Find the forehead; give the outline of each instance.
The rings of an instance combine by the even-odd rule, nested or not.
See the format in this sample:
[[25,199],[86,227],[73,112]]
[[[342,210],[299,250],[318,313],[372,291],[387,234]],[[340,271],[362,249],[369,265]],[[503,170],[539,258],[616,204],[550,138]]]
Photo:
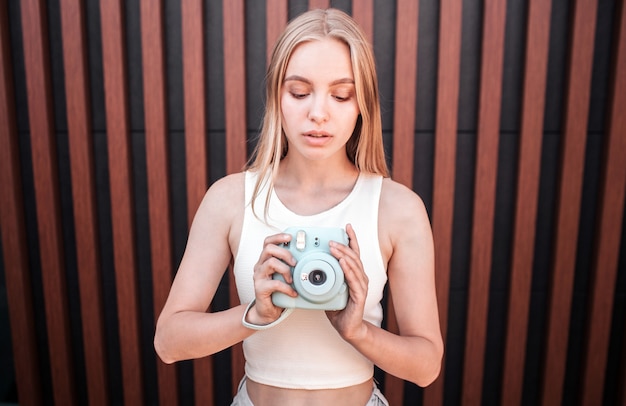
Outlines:
[[286,77],[294,75],[301,76],[311,80],[324,80],[333,81],[338,79],[348,78],[353,79],[353,73],[349,47],[344,43],[338,40],[330,38],[319,40],[314,40],[302,43],[296,47],[291,56],[286,69]]

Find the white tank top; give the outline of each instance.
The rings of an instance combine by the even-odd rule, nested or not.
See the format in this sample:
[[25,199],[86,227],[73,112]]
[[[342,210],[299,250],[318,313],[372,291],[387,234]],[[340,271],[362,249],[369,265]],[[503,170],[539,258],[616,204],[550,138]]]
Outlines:
[[[252,210],[250,201],[258,174],[247,171],[245,178],[245,211],[240,243],[234,263],[234,272],[240,303],[250,303],[254,298],[253,269],[261,253],[264,239],[291,226],[344,227],[349,223],[353,225],[359,243],[362,264],[369,279],[368,295],[365,307],[364,319],[377,326],[381,325],[383,314],[381,302],[387,278],[386,268],[382,258],[378,238],[378,210],[382,180],[381,176],[361,173],[351,193],[340,203],[324,212],[309,216],[295,214],[282,204],[276,194],[272,191],[267,219],[268,225],[264,221],[264,210],[268,187],[266,182],[255,203],[256,217]],[[347,387],[365,382],[373,376],[374,368],[372,363],[342,339],[330,323],[323,310],[295,310],[289,317],[275,327],[257,332],[245,340],[243,346],[246,361],[245,372],[250,379],[263,384],[285,388],[306,389],[327,389]]]

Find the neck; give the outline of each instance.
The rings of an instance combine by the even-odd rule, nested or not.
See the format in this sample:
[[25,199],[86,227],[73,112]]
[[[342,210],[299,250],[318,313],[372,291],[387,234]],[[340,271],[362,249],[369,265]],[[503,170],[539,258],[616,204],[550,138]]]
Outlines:
[[347,158],[338,162],[332,163],[325,161],[305,161],[297,159],[290,159],[288,155],[281,161],[279,171],[279,179],[283,182],[295,184],[306,187],[306,185],[313,187],[318,186],[331,185],[347,181],[353,181],[358,175],[358,170]]

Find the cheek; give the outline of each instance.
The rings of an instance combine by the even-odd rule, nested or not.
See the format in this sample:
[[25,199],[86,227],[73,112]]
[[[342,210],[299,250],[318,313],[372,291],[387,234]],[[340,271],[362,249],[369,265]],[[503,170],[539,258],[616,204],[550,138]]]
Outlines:
[[360,112],[357,106],[356,108],[350,109],[351,110],[345,112],[346,122],[349,127],[353,128],[356,126]]
[[295,103],[293,98],[288,96],[281,97],[281,102],[280,106],[283,117],[287,117],[290,118],[300,113],[299,112],[302,108],[300,104]]
[[282,98],[281,101],[280,107],[282,124],[285,129],[289,127],[289,118],[293,117],[293,114],[292,109],[290,105],[285,99],[286,98]]

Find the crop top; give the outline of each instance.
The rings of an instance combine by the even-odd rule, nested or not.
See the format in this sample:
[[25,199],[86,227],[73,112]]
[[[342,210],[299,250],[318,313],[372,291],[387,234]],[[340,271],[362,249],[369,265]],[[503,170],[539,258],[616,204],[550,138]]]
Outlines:
[[[360,173],[351,193],[337,205],[323,212],[308,216],[295,214],[282,204],[272,189],[267,218],[263,215],[268,191],[268,181],[264,185],[255,203],[256,217],[252,210],[250,201],[257,178],[257,173],[247,171],[245,177],[245,212],[240,242],[234,263],[234,272],[238,295],[241,303],[250,303],[254,298],[253,269],[259,258],[265,237],[278,233],[291,226],[345,227],[348,223],[352,224],[358,239],[363,266],[369,280],[368,292],[364,312],[364,319],[377,326],[381,325],[383,314],[381,303],[387,278],[386,268],[381,253],[378,237],[378,210],[382,181],[382,176]],[[347,387],[365,382],[373,376],[374,368],[372,363],[341,338],[328,319],[324,311],[295,309],[283,322],[271,328],[257,332],[244,340],[245,371],[247,376],[254,381],[271,386],[296,389],[330,389]]]

